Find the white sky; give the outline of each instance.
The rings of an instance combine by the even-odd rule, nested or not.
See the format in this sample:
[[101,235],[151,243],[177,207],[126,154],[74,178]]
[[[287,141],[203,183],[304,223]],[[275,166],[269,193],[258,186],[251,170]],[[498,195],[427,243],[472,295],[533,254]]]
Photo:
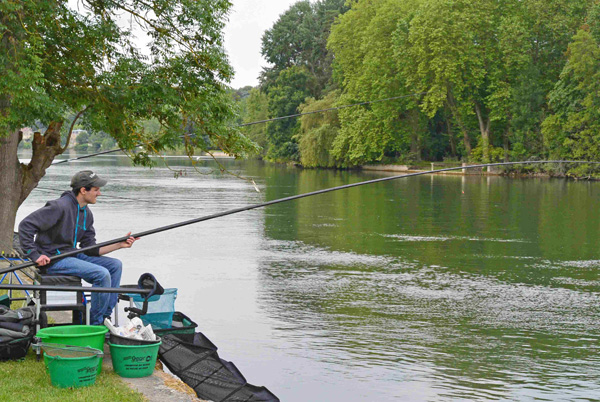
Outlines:
[[299,0],[231,0],[233,4],[229,17],[229,22],[224,31],[225,47],[229,56],[229,60],[235,71],[235,75],[231,83],[232,87],[236,89],[249,85],[256,86],[261,68],[267,64],[260,54],[262,34],[270,28],[280,15]]

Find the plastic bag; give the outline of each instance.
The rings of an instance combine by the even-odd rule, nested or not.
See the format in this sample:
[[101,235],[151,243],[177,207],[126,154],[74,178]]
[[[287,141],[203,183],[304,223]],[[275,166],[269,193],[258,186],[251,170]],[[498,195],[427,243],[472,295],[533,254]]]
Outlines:
[[153,331],[151,325],[144,326],[142,321],[139,317],[135,317],[129,321],[123,326],[116,327],[107,319],[105,319],[104,324],[109,330],[112,334],[133,339],[152,341],[156,340],[156,336]]

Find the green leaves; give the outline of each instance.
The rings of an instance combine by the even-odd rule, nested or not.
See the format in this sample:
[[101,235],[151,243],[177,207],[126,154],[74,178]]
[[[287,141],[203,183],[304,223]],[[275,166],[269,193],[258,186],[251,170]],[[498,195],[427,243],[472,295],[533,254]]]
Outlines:
[[[257,88],[253,88],[250,92],[248,97],[243,100],[243,101],[246,106],[246,111],[243,123],[248,123],[267,120],[269,115],[268,106],[268,100],[266,94],[262,92]],[[242,128],[245,135],[261,147],[261,155],[264,155],[268,146],[267,135],[266,131],[267,127],[266,124],[255,124]]]
[[[542,127],[545,143],[553,157],[572,157],[585,160],[596,160],[600,155],[600,44],[597,40],[590,26],[585,26],[578,31],[568,49],[567,56],[567,62],[555,87],[549,96],[551,108],[553,112],[544,122]],[[596,5],[589,11],[592,22],[598,13],[600,6]],[[573,172],[578,173],[576,168]]]
[[[310,94],[308,89],[311,85],[312,76],[304,67],[292,66],[280,72],[274,83],[269,89],[267,93],[268,99],[268,109],[271,116],[286,116],[298,113],[298,107]],[[271,122],[267,128],[267,136],[270,146],[268,150],[267,156],[274,160],[298,160],[298,153],[297,144],[294,138],[299,126],[297,119],[284,119]]]
[[[391,0],[376,1],[355,3],[351,10],[340,16],[333,27],[327,46],[335,55],[335,64],[344,88],[343,104],[401,96],[409,94],[407,90],[407,79],[394,59],[394,54],[398,49],[394,34],[400,24],[406,27],[411,15],[411,10],[418,5],[418,1],[399,2]],[[333,144],[332,153],[341,166],[352,166],[380,160],[385,156],[395,156],[408,155],[411,151],[419,148],[419,139],[408,119],[410,112],[416,105],[415,99],[407,98],[402,100],[372,104],[340,111],[340,131]],[[415,157],[419,159],[419,151]]]
[[[301,124],[300,132],[298,135],[298,140],[300,155],[300,161],[304,167],[333,167],[337,166],[337,162],[331,151],[335,140],[338,135],[340,125],[337,111],[333,110],[328,112],[322,113],[306,114],[300,118]],[[339,91],[332,91],[322,100],[318,101],[309,97],[300,109],[303,114],[325,109],[333,108],[339,96]]]
[[[120,146],[130,150],[140,142],[145,144],[145,152],[157,152],[180,143],[179,137],[186,133],[196,135],[184,144],[191,154],[196,147],[203,150],[218,145],[238,156],[254,148],[253,144],[229,125],[234,119],[232,103],[226,92],[226,85],[233,73],[222,46],[222,30],[231,2],[223,0],[142,1],[138,0],[114,1],[85,0],[78,3],[79,9],[72,9],[64,2],[21,1],[0,3],[0,21],[5,28],[2,43],[4,50],[0,55],[0,62],[5,72],[0,78],[0,99],[5,100],[0,125],[17,128],[39,121],[43,124],[64,120],[69,112],[87,109],[83,123],[92,130],[110,133]],[[153,119],[161,124],[158,132],[146,133],[143,122]],[[143,41],[150,46],[146,49],[138,48]],[[135,160],[144,163],[144,156]]]

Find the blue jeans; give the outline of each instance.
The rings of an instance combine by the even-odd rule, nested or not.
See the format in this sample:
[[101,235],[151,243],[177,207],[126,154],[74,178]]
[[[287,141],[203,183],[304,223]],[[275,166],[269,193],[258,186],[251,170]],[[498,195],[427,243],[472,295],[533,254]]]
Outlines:
[[[71,257],[67,257],[60,260],[51,265],[47,271],[50,274],[72,275],[81,278],[92,285],[92,287],[119,287],[122,273],[122,264],[120,260],[114,258],[102,256],[94,257],[81,253]],[[92,292],[91,303],[90,320],[92,325],[100,325],[104,322],[104,317],[109,317],[117,302],[118,295],[115,293],[104,293]]]

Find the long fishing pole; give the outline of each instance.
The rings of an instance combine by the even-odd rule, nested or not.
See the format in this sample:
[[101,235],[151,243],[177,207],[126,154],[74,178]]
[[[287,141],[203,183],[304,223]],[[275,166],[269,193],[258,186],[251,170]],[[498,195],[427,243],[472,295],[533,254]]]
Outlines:
[[[55,161],[50,165],[56,165],[73,161],[92,157],[105,154],[112,153],[120,151],[124,151],[123,150],[122,148],[115,148],[117,149],[107,150],[87,155],[83,155],[78,157],[67,159]],[[136,145],[137,148],[140,145]]]
[[[344,189],[393,180],[429,174],[459,170],[473,169],[496,166],[507,166],[529,164],[559,164],[564,163],[587,164],[600,164],[600,162],[562,160],[551,160],[549,161],[529,161],[507,162],[490,163],[440,169],[386,177],[334,187],[301,194],[243,207],[229,210],[157,228],[134,234],[130,237],[138,238],[209,220],[241,212],[298,199]],[[123,236],[118,238],[79,249],[74,250],[50,257],[51,262],[56,260],[117,243],[127,240],[130,236]],[[26,263],[0,270],[0,275],[9,272],[36,265],[34,261]]]

